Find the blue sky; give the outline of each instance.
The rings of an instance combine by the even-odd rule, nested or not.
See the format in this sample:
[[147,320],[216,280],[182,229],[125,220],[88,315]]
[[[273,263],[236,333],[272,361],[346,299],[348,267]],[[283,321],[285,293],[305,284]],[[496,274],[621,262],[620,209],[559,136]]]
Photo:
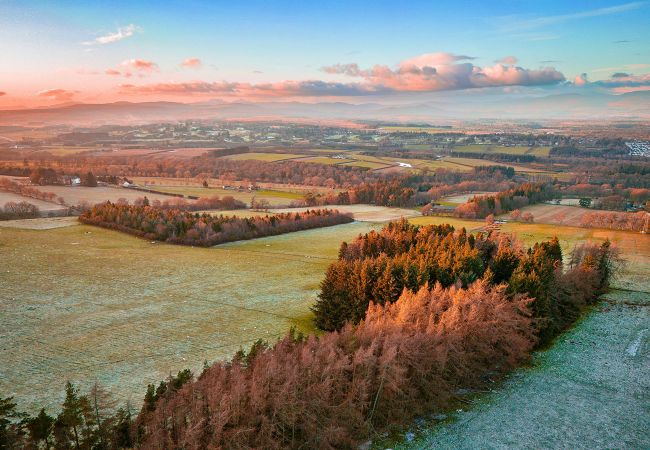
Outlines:
[[[383,95],[420,85],[421,78],[396,79],[402,75],[391,74],[388,87],[385,76],[367,72],[377,64],[395,69],[403,62],[430,53],[473,57],[452,62],[484,69],[507,55],[517,58],[508,62],[530,72],[551,66],[568,81],[585,72],[589,81],[609,80],[615,72],[626,73],[637,90],[646,82],[637,78],[650,73],[650,4],[646,2],[580,1],[545,1],[435,2],[340,1],[156,2],[123,1],[89,2],[0,0],[0,52],[4,61],[0,77],[0,104],[25,102],[37,93],[56,89],[72,93],[67,99],[86,100],[120,98],[125,95],[144,95],[142,90],[125,91],[122,85],[141,86],[181,83],[243,83],[241,87],[212,86],[205,96],[241,91],[243,96],[256,96],[261,90],[249,85],[311,80],[349,85]],[[524,73],[506,85],[561,85],[556,76],[546,77]],[[465,80],[451,83],[423,83],[425,90],[465,89],[478,87]],[[322,67],[355,63],[363,73],[351,75],[349,70],[323,72]],[[305,95],[308,91],[276,85],[279,96]],[[497,86],[506,75],[496,74],[488,86]],[[40,95],[39,101],[61,101],[67,94],[59,98]],[[190,57],[201,61],[190,67],[180,65]],[[196,85],[200,94],[208,85]],[[151,89],[150,95],[161,95],[159,90]],[[150,62],[149,68],[134,61]],[[457,76],[459,67],[446,77]],[[334,85],[327,92],[338,93]],[[438,67],[438,76],[445,71]]]

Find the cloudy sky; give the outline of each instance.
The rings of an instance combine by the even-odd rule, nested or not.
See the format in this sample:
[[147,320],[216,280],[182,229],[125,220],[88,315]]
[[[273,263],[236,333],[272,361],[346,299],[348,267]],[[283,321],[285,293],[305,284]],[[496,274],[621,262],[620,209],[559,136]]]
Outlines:
[[152,101],[199,101],[213,99],[259,101],[273,100],[387,102],[455,93],[488,95],[545,94],[568,91],[621,93],[650,89],[650,3],[603,1],[537,1],[515,0],[481,2],[387,1],[212,1],[146,2],[137,0],[104,2],[0,0],[0,108],[53,105],[71,102]]

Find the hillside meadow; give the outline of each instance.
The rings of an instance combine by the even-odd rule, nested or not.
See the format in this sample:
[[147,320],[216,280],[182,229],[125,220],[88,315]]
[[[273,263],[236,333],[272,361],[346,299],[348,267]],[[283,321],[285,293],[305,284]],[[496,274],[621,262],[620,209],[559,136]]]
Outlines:
[[240,348],[246,348],[259,337],[273,341],[293,326],[311,332],[311,306],[317,295],[319,283],[328,264],[336,258],[340,241],[371,230],[373,224],[357,223],[223,245],[213,248],[194,248],[153,243],[117,232],[81,225],[39,230],[0,228],[0,251],[6,264],[2,266],[0,302],[0,390],[3,396],[15,396],[22,408],[31,409],[39,405],[53,407],[61,401],[65,380],[72,380],[86,388],[96,380],[107,387],[121,401],[131,400],[134,405],[140,405],[147,383],[156,382],[186,367],[199,372],[203,362],[227,358]]

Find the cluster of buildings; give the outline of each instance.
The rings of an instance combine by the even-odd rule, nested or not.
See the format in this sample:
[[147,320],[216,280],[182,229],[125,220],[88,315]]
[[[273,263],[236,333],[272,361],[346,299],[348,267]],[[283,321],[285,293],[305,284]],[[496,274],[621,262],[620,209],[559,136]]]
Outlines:
[[650,142],[645,141],[636,141],[634,142],[625,142],[625,145],[629,148],[630,152],[629,151],[630,156],[637,156],[650,157]]

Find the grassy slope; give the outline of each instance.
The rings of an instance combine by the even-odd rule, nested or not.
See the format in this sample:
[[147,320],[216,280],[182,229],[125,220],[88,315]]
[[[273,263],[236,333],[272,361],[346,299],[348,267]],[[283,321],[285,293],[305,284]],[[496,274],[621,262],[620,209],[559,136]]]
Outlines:
[[336,256],[340,242],[370,229],[370,224],[353,223],[346,225],[224,245],[208,249],[156,244],[116,232],[80,225],[43,231],[0,228],[0,252],[11,264],[2,268],[3,289],[0,295],[0,396],[15,395],[22,407],[58,404],[66,380],[84,383],[84,388],[96,380],[108,387],[122,402],[130,398],[138,406],[148,382],[157,381],[185,367],[200,370],[202,362],[225,358],[258,338],[274,339],[296,324],[307,331],[311,326],[309,307],[315,299],[320,281],[327,266]]

